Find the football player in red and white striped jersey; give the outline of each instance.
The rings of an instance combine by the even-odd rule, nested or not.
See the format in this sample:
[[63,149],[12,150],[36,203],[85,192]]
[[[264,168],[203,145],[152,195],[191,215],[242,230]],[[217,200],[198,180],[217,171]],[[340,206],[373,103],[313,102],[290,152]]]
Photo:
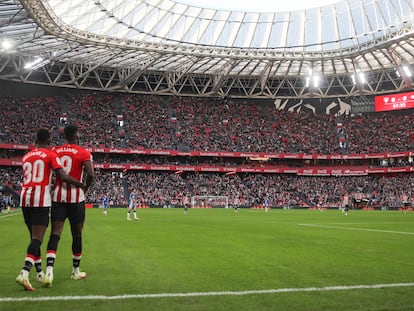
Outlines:
[[86,174],[85,190],[81,187],[75,187],[58,178],[57,177],[56,186],[53,192],[51,215],[52,228],[47,249],[47,268],[45,277],[43,283],[43,287],[51,287],[53,280],[53,271],[58,245],[63,229],[65,220],[68,218],[70,223],[72,236],[72,258],[73,266],[71,278],[77,280],[85,278],[87,273],[81,272],[79,268],[82,254],[82,232],[85,219],[85,193],[92,184],[94,179],[94,173],[91,153],[84,148],[79,146],[79,133],[78,128],[74,125],[67,125],[64,129],[64,134],[67,141],[67,144],[53,148],[59,158],[66,173],[73,177],[82,180],[84,170]]
[[35,291],[29,280],[29,274],[34,264],[38,273],[38,280],[42,280],[43,276],[41,268],[40,246],[49,222],[49,211],[52,204],[51,195],[51,184],[53,170],[58,177],[68,183],[73,184],[80,188],[84,188],[83,184],[77,180],[69,176],[64,172],[59,159],[55,153],[47,148],[50,142],[50,132],[45,129],[39,129],[36,134],[36,147],[23,156],[22,160],[23,174],[23,178],[20,202],[22,209],[25,223],[30,233],[31,240],[27,250],[24,265],[20,273],[16,278],[16,282],[26,290],[31,291]]

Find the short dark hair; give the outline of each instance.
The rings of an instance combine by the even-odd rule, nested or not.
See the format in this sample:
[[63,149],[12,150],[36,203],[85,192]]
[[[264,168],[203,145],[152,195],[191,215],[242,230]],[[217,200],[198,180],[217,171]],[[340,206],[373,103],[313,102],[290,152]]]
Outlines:
[[72,124],[70,125],[65,126],[64,131],[64,135],[66,139],[73,139],[78,131],[78,127],[75,125]]
[[51,135],[49,131],[49,130],[41,128],[42,129],[38,129],[36,135],[36,143],[42,143],[40,144],[48,143],[49,139],[50,139]]

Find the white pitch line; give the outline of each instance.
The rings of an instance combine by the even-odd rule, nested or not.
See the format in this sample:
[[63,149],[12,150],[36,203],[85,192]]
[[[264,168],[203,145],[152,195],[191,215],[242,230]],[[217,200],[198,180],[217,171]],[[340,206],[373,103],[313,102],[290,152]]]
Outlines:
[[0,298],[0,302],[13,302],[36,301],[67,301],[90,300],[113,300],[136,299],[164,298],[191,297],[220,296],[243,296],[247,295],[270,294],[301,292],[312,292],[335,291],[362,289],[378,289],[398,287],[414,287],[414,283],[391,283],[389,284],[357,285],[345,286],[312,287],[304,288],[285,288],[277,289],[257,290],[235,291],[224,291],[204,292],[170,293],[148,294],[135,294],[110,296],[100,295],[78,296],[56,296],[34,297],[23,297],[19,298],[15,297],[6,297]]
[[4,218],[11,217],[12,216],[19,215],[22,213],[20,212],[16,212],[12,214],[2,215],[0,216],[0,220]]
[[330,226],[314,224],[298,224],[301,226],[318,227],[322,228],[339,229],[344,230],[363,231],[373,232],[390,233],[400,234],[409,235],[414,235],[414,232],[395,231],[389,230],[370,229],[362,228],[347,227],[339,226]]
[[403,221],[405,222],[375,222],[377,223],[369,222],[326,222],[326,224],[333,225],[367,225],[378,224],[382,225],[385,224],[385,225],[392,224],[413,224],[414,222],[410,221],[409,222]]

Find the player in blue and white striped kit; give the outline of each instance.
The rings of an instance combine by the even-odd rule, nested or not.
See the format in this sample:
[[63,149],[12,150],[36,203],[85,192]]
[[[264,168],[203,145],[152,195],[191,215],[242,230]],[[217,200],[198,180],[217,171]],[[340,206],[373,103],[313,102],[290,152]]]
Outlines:
[[267,195],[266,194],[263,198],[263,207],[265,208],[265,212],[268,212],[268,210],[270,207],[270,201]]
[[135,220],[139,220],[139,219],[136,214],[136,205],[137,207],[136,196],[135,189],[131,189],[131,191],[129,195],[129,200],[127,216],[127,220],[131,220],[130,216],[131,210],[132,210],[134,214],[134,218]]

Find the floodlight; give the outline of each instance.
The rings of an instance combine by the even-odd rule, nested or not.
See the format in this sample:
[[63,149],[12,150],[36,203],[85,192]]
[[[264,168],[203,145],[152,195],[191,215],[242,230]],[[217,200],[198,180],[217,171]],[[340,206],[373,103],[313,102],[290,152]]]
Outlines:
[[367,79],[365,73],[358,70],[357,70],[356,74],[352,74],[351,77],[352,82],[355,86],[358,83],[362,84],[366,84],[367,83]]
[[306,82],[305,86],[308,87],[310,86],[310,77],[306,77]]
[[398,78],[402,77],[401,76],[400,73],[398,69],[395,69],[395,73]]
[[353,75],[352,73],[351,78],[353,85],[354,85],[358,84],[356,82],[356,78],[354,73]]
[[319,86],[320,78],[319,76],[313,76],[313,85],[314,87],[318,87]]
[[13,46],[12,42],[8,39],[3,39],[1,45],[1,50],[6,51],[11,50],[11,49]]
[[51,62],[50,61],[49,59],[44,59],[40,57],[38,57],[33,61],[25,64],[24,69],[33,70],[35,70]]
[[359,82],[363,84],[367,83],[367,80],[365,74],[363,72],[359,72],[358,75]]
[[42,62],[44,60],[40,57],[39,57],[34,60],[34,61],[26,63],[24,66],[24,69],[33,69],[33,67],[34,67],[38,64]]
[[411,77],[412,75],[412,74],[409,67],[406,65],[405,64],[402,68],[404,72],[407,77]]

